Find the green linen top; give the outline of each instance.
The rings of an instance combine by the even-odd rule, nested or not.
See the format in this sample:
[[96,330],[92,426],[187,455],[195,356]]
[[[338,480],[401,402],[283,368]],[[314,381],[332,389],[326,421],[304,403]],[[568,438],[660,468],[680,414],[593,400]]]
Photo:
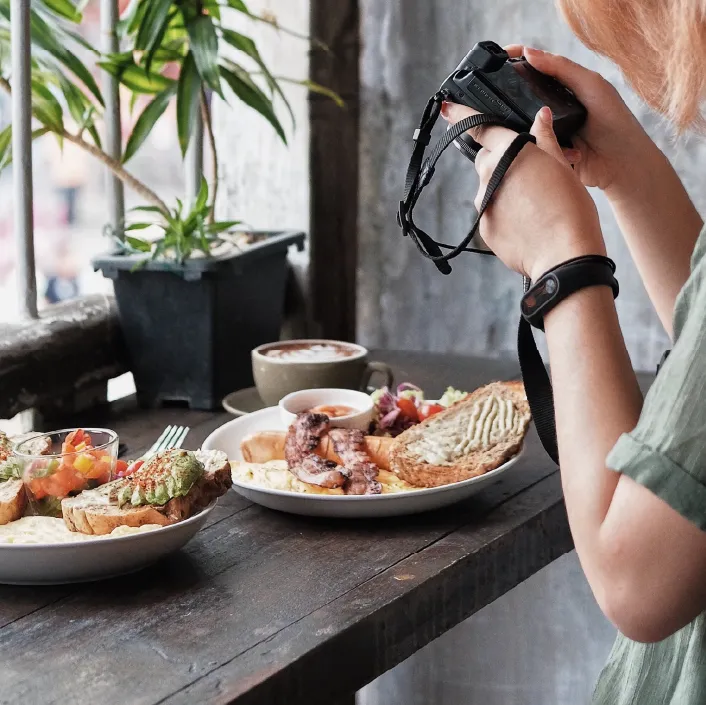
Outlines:
[[[691,261],[691,274],[676,301],[674,315],[674,346],[647,395],[638,424],[634,431],[621,437],[607,459],[608,467],[627,475],[650,490],[683,516],[706,531],[706,227],[697,241]],[[619,634],[594,692],[593,705],[706,705],[706,613],[702,613],[693,622],[663,641],[655,644],[639,644]]]

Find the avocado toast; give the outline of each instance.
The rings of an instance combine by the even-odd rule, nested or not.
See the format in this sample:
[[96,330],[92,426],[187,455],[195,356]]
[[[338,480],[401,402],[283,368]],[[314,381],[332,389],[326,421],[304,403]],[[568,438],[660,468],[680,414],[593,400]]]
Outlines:
[[75,497],[62,500],[62,514],[67,527],[72,531],[96,535],[110,534],[117,526],[137,527],[149,524],[165,526],[179,522],[201,511],[229,489],[232,483],[230,464],[225,453],[218,451],[188,451],[173,448],[152,457],[130,476],[112,481],[94,490],[88,490]]

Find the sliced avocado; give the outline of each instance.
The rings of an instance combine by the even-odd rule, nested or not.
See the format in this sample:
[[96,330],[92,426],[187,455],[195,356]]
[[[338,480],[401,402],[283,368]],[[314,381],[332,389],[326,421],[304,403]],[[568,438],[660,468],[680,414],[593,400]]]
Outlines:
[[177,497],[185,496],[204,473],[204,466],[192,452],[176,449],[163,452],[152,458],[130,477],[124,486],[119,489],[118,500],[119,507],[128,504],[133,506],[154,505],[160,506]]

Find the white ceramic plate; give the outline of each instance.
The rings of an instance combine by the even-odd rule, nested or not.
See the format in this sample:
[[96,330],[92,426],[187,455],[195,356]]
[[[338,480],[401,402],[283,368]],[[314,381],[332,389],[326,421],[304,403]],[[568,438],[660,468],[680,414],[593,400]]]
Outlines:
[[135,572],[181,548],[201,529],[216,504],[215,502],[200,513],[176,524],[149,531],[123,536],[59,544],[0,544],[0,583],[20,585],[48,585],[84,582],[108,578]]
[[[251,501],[272,509],[300,515],[345,518],[378,518],[413,514],[442,508],[469,497],[493,482],[520,458],[522,451],[499,468],[483,475],[450,485],[401,493],[370,496],[310,495],[287,491],[270,489],[240,482],[234,482],[233,489]],[[285,430],[277,407],[271,407],[232,420],[215,430],[204,442],[203,450],[223,450],[231,460],[243,461],[239,443],[246,437],[256,432],[268,430]]]

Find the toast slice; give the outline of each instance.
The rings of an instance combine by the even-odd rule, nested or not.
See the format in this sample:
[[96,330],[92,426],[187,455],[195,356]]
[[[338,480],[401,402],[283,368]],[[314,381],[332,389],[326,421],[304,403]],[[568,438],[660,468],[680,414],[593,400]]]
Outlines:
[[203,475],[195,482],[186,495],[175,497],[162,505],[148,504],[137,506],[118,504],[118,492],[129,482],[130,478],[116,480],[97,489],[85,491],[76,497],[64,499],[62,503],[62,514],[67,527],[72,531],[96,535],[110,534],[118,526],[138,527],[148,525],[167,526],[183,520],[201,511],[229,489],[232,484],[231,468],[225,453],[218,451],[197,451],[194,455],[204,467]]
[[401,479],[417,487],[435,487],[465,480],[485,473],[498,467],[519,452],[528,428],[531,416],[523,384],[518,381],[508,382],[494,382],[478,389],[459,402],[405,431],[395,439],[390,449],[390,468]]
[[4,482],[0,483],[0,525],[4,525],[11,522],[19,519],[23,516],[27,503],[27,497],[22,480],[16,479],[11,479]]

